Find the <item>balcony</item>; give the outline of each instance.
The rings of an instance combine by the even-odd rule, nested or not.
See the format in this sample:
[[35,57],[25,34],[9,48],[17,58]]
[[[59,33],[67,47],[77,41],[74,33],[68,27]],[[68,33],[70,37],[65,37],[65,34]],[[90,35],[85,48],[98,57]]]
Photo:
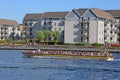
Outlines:
[[52,25],[48,23],[47,23],[42,26],[44,27],[52,27]]
[[117,22],[116,27],[120,27],[120,23],[118,23]]
[[111,36],[107,33],[106,32],[104,36],[106,37],[108,37]]
[[45,22],[49,22],[52,23],[53,21],[49,19],[48,19],[46,20],[45,21]]
[[105,22],[105,24],[109,23],[111,21],[108,20],[103,21]]
[[81,23],[89,23],[89,19],[84,19],[82,20],[78,21]]
[[5,37],[5,35],[3,34],[1,34],[1,37]]
[[3,27],[1,27],[1,30],[3,30]]
[[13,32],[15,29],[16,28],[12,28]]
[[81,37],[88,37],[89,34],[86,32],[87,33],[83,33],[82,32]]
[[65,24],[65,22],[64,21],[60,21],[58,24],[60,25],[58,26],[64,26]]
[[118,33],[120,33],[120,30],[118,29],[115,31]]
[[117,28],[111,28],[111,31],[117,31]]
[[106,27],[103,29],[108,30],[109,30],[109,27]]
[[115,35],[111,35],[110,37],[115,38]]
[[83,31],[88,31],[89,29],[89,27],[88,26],[84,26],[83,28],[82,26],[80,30]]

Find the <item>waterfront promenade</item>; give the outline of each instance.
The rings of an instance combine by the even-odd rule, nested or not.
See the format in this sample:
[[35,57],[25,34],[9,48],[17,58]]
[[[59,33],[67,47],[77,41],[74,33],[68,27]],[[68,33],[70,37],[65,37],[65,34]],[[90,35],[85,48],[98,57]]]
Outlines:
[[39,49],[52,50],[70,50],[83,51],[105,51],[112,52],[116,52],[120,53],[120,47],[87,47],[73,46],[69,45],[71,46],[57,46],[51,45],[49,46],[0,46],[0,50],[34,50]]

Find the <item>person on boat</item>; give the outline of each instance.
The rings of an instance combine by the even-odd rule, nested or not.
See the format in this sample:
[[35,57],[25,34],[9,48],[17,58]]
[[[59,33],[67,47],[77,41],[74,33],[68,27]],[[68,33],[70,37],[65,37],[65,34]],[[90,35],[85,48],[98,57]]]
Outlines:
[[42,51],[39,49],[35,51],[37,52],[35,53],[39,53],[38,54]]
[[42,50],[38,49],[38,53],[39,52]]

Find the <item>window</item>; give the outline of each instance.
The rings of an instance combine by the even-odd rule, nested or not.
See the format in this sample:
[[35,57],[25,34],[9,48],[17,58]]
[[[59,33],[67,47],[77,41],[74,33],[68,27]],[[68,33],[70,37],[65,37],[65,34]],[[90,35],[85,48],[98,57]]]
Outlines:
[[83,26],[83,23],[81,23],[81,26]]
[[48,22],[49,25],[53,24],[51,23],[53,22]]
[[3,40],[3,37],[1,37],[1,40]]
[[88,28],[89,27],[89,23],[87,23]]
[[82,16],[82,21],[84,19]]
[[81,42],[83,42],[83,37],[81,37]]
[[112,37],[110,37],[110,40],[112,40]]
[[112,23],[111,25],[111,29],[113,27]]
[[30,22],[29,25],[32,26],[32,22]]
[[59,28],[59,31],[61,31],[61,28]]
[[32,33],[30,33],[30,36],[32,36]]
[[27,26],[27,23],[25,23],[25,26]]
[[114,32],[110,31],[111,34]]
[[7,30],[7,28],[4,29]]
[[44,25],[46,25],[46,22],[44,22]]
[[106,22],[104,25],[105,26],[107,26]]
[[90,17],[88,17],[88,20],[90,20]]
[[106,31],[105,29],[104,33],[108,32]]
[[30,33],[32,30],[32,28],[30,28]]
[[54,24],[56,27],[56,22]]
[[105,40],[108,38],[104,37],[104,41]]
[[83,32],[80,33],[83,34]]
[[64,21],[60,21],[59,24],[59,26],[64,26],[65,25]]

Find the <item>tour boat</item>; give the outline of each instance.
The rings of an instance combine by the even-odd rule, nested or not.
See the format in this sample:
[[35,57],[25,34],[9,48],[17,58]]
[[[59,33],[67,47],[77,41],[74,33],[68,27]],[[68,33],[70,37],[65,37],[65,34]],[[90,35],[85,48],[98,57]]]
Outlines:
[[25,56],[30,57],[31,57],[35,56],[33,57],[38,56],[45,56],[54,57],[69,58],[86,58],[95,59],[106,60],[110,60],[108,61],[113,60],[113,55],[110,53],[105,51],[97,52],[91,52],[81,51],[83,52],[79,51],[69,51],[65,50],[67,51],[53,50],[42,50],[38,49],[40,50],[26,51],[22,52]]

